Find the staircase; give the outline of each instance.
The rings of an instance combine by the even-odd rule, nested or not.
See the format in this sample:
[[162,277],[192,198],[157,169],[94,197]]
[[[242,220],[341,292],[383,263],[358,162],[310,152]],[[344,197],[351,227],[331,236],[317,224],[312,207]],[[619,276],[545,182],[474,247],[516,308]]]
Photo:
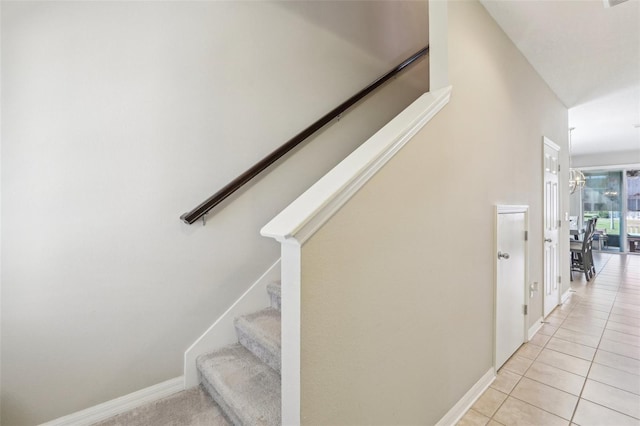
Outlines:
[[227,418],[236,426],[262,425],[273,426],[281,424],[281,322],[280,309],[281,305],[280,282],[269,284],[267,288],[271,301],[270,307],[254,313],[236,318],[235,325],[238,343],[198,357],[196,362],[200,382],[224,412]]

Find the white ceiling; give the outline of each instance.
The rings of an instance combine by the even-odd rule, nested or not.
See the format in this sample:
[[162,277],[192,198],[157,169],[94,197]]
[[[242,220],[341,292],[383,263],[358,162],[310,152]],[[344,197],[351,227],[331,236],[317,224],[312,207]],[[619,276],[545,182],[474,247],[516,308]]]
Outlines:
[[479,0],[569,110],[569,127],[575,127],[572,136],[572,154],[577,155],[604,152],[640,150],[640,128],[633,127],[640,124],[640,0],[629,0],[614,7],[606,8],[602,0]]

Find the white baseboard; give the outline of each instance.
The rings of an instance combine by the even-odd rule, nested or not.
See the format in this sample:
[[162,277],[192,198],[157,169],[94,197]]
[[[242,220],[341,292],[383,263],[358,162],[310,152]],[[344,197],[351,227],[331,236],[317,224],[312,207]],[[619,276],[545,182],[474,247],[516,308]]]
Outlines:
[[112,400],[42,424],[39,426],[87,426],[125,412],[184,390],[184,378],[181,376],[126,395]]
[[533,337],[540,329],[543,325],[543,318],[541,317],[537,319],[535,323],[529,328],[528,333],[528,340],[531,340]]
[[468,410],[491,384],[496,377],[494,368],[492,366],[453,407],[448,411],[442,419],[436,423],[436,426],[451,426],[456,424],[464,415]]
[[196,364],[196,358],[201,355],[237,342],[237,336],[235,332],[234,321],[237,317],[263,309],[271,305],[267,289],[267,285],[272,282],[280,280],[280,259],[278,259],[244,294],[205,331],[186,351],[184,355],[184,387],[187,389],[199,385]]
[[569,288],[562,294],[561,299],[561,304],[564,304],[571,294],[571,288]]

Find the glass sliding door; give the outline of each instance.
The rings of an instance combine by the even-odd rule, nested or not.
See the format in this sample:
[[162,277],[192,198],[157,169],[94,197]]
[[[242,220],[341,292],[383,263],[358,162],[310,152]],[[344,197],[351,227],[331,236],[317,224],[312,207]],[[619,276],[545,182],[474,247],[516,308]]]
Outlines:
[[629,252],[633,252],[640,253],[640,170],[627,170],[626,173],[627,205],[626,220],[626,246]]
[[592,218],[597,217],[596,228],[596,234],[594,238],[594,248],[602,250],[619,251],[623,249],[621,237],[625,219],[622,214],[623,204],[622,192],[623,186],[623,175],[621,171],[592,171],[585,172],[586,182],[583,192],[583,218],[585,222]]

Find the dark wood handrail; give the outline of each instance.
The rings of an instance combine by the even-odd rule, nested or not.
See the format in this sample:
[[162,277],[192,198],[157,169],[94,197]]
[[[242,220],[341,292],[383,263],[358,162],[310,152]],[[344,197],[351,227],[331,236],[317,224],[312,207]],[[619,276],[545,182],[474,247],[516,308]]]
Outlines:
[[192,224],[204,216],[212,209],[275,162],[328,123],[342,114],[355,104],[416,61],[427,54],[429,50],[429,45],[423,48],[382,76],[329,112],[243,173],[195,208],[181,216],[181,220],[188,224]]

